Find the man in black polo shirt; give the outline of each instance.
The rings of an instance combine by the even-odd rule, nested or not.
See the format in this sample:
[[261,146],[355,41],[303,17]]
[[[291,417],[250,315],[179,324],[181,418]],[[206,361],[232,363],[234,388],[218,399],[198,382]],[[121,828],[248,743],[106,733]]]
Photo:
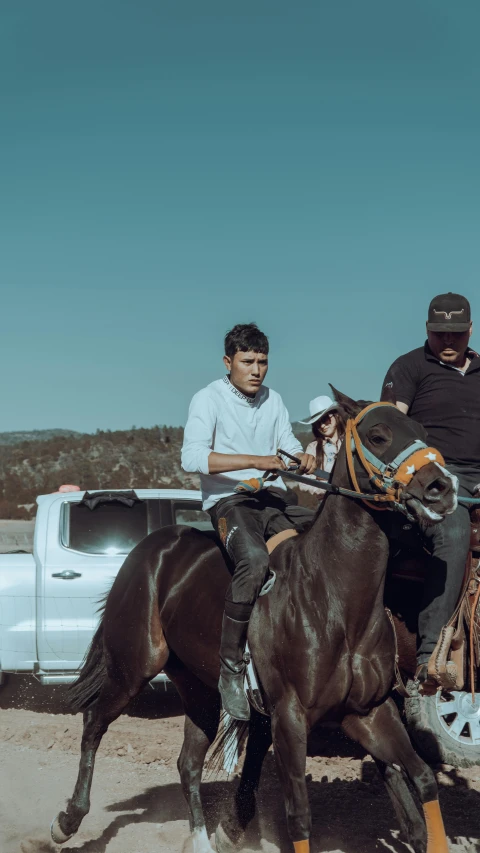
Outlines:
[[[423,425],[427,431],[429,443],[441,452],[450,471],[459,478],[459,495],[471,495],[480,481],[480,356],[468,346],[472,328],[469,302],[461,295],[449,293],[434,298],[429,307],[427,326],[428,339],[424,345],[398,358],[391,366],[384,380],[382,400],[394,401],[399,409]],[[469,549],[470,523],[468,510],[459,504],[457,510],[440,524],[429,528],[423,533],[432,556],[427,571],[422,608],[419,618],[419,636],[417,677],[420,682],[427,680],[427,663],[436,645],[441,629],[453,613],[462,584],[466,557]]]

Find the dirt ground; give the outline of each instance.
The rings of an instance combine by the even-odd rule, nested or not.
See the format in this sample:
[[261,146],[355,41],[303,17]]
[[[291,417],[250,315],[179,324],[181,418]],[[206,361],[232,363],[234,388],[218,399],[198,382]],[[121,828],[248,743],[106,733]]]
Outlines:
[[[92,791],[92,806],[77,835],[61,849],[49,840],[49,823],[71,794],[76,779],[82,718],[66,713],[65,688],[44,688],[29,678],[12,677],[0,691],[0,853],[53,853],[62,849],[66,853],[189,853],[187,812],[179,784],[176,761],[181,746],[183,721],[180,704],[173,690],[147,690],[109,730],[99,750]],[[312,853],[371,853],[375,850],[405,851],[409,848],[400,841],[394,815],[372,760],[343,736],[327,730],[313,741],[307,763],[307,777],[313,816]],[[462,771],[438,767],[441,801],[452,853],[480,851],[480,767]],[[256,817],[247,840],[248,849],[272,853],[291,850],[285,831],[285,819],[272,753],[265,761]],[[213,832],[238,780],[223,775],[205,777],[203,795],[209,834]]]

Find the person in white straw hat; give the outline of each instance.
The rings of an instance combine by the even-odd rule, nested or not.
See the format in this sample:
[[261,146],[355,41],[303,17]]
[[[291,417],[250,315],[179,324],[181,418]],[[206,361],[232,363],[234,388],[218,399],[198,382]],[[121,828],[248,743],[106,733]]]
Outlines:
[[[311,425],[314,438],[305,451],[316,458],[318,468],[329,473],[331,472],[345,434],[345,423],[339,411],[336,403],[327,395],[320,395],[309,402],[310,417],[300,423],[306,425]],[[317,496],[320,501],[325,496],[325,490],[300,483],[299,489]]]

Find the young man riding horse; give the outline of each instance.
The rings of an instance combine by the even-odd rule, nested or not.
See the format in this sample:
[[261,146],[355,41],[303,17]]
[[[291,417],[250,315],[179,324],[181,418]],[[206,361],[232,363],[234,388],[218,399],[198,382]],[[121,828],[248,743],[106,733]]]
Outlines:
[[[465,297],[451,292],[434,298],[429,306],[426,344],[400,357],[391,365],[384,380],[382,399],[395,402],[398,408],[425,427],[430,443],[440,450],[450,471],[459,478],[461,495],[471,496],[480,480],[480,356],[468,346],[472,328],[469,302]],[[429,659],[436,645],[441,630],[453,613],[461,589],[470,539],[470,523],[468,509],[460,504],[455,512],[447,516],[441,525],[425,528],[423,537],[431,556],[428,563],[422,608],[419,617],[419,634],[417,679],[426,690],[438,687],[427,670]]]
[[[231,853],[255,814],[255,797],[264,758],[272,742],[286,809],[288,831],[296,853],[308,853],[312,821],[305,775],[308,732],[322,722],[336,722],[373,755],[391,797],[405,837],[418,853],[448,853],[434,773],[415,753],[390,693],[394,680],[395,644],[391,623],[384,609],[384,585],[390,547],[380,521],[390,513],[376,511],[389,502],[415,522],[440,522],[456,508],[456,478],[447,472],[436,448],[425,445],[425,429],[389,403],[366,405],[335,392],[335,398],[348,429],[331,478],[335,493],[328,495],[306,531],[277,545],[269,560],[278,581],[256,603],[249,626],[248,639],[268,718],[253,709],[241,778],[231,810],[216,831],[216,853]],[[115,578],[79,678],[70,690],[72,709],[84,711],[82,751],[75,788],[66,808],[53,819],[51,831],[54,842],[63,843],[75,834],[89,809],[95,756],[103,735],[131,699],[163,668],[182,698],[185,715],[185,737],[178,763],[182,787],[188,806],[194,853],[212,853],[199,791],[205,755],[216,737],[220,717],[219,654],[225,598],[235,605],[228,560],[217,539],[182,524],[154,530],[132,550]],[[262,405],[280,407],[279,397],[270,392],[257,413],[245,405],[245,416],[220,423],[215,451],[206,442],[205,455],[221,468],[264,466],[264,461],[232,459],[240,427],[258,419],[258,431],[244,429],[259,455],[289,436],[287,412],[267,420],[275,424],[274,444],[258,443],[262,434]],[[284,520],[287,503],[282,490],[284,512],[269,504],[275,494],[267,488],[251,499],[252,518]],[[222,413],[239,389],[222,383],[206,390],[220,395]],[[256,367],[253,381],[241,385],[256,398],[263,378]],[[401,773],[405,772],[423,806],[423,820]],[[218,475],[218,484],[229,491],[225,499],[233,496],[232,479]],[[234,355],[259,351],[250,339]],[[232,541],[237,537],[227,525]]]
[[303,529],[312,518],[312,511],[290,504],[285,486],[280,477],[265,481],[260,476],[259,491],[237,493],[239,481],[259,480],[259,474],[287,468],[277,453],[278,447],[299,459],[299,473],[311,474],[316,468],[316,457],[304,453],[301,445],[293,434],[287,410],[279,394],[263,385],[268,368],[269,339],[254,324],[236,325],[226,336],[224,362],[229,374],[200,390],[192,399],[184,435],[182,466],[185,471],[200,473],[204,509],[209,511],[214,527],[234,565],[232,581],[226,595],[220,652],[221,664],[219,687],[224,709],[235,719],[246,720],[250,718],[250,707],[243,689],[245,665],[243,658],[250,615],[268,571],[269,561],[265,538],[286,529]]

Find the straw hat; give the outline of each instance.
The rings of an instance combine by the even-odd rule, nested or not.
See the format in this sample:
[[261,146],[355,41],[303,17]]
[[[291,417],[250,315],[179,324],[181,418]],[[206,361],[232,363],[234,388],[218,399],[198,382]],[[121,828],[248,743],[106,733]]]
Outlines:
[[338,404],[333,401],[328,395],[322,395],[311,400],[309,406],[310,412],[310,416],[308,419],[299,421],[299,423],[306,425],[310,425],[314,423],[328,412],[338,409]]

